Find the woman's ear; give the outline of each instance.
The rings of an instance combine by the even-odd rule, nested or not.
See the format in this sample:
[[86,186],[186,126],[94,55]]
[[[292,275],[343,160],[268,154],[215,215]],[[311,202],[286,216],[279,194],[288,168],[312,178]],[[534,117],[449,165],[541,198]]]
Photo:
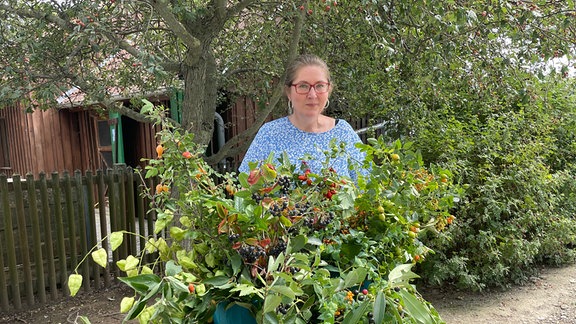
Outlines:
[[287,86],[286,86],[284,90],[286,96],[289,101],[291,101],[291,87]]

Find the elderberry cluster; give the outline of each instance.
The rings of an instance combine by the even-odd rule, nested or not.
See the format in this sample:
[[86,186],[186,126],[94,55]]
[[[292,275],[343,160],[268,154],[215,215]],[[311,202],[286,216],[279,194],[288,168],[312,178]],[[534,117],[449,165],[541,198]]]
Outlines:
[[277,244],[273,246],[269,249],[268,254],[269,255],[276,257],[281,253],[285,251],[287,246],[286,242],[282,240],[279,240]]
[[289,177],[287,176],[280,176],[278,180],[278,184],[280,185],[281,189],[280,189],[282,194],[288,194],[291,186],[291,182]]
[[237,233],[233,233],[228,236],[229,241],[232,242],[236,241],[240,236],[241,235]]
[[253,195],[251,196],[254,201],[258,204],[263,200],[263,196],[262,196],[259,194],[255,192],[255,193],[251,194]]
[[329,225],[333,220],[335,217],[334,213],[333,212],[329,212],[326,216],[325,214],[324,216],[319,218],[317,224],[316,224],[318,229],[322,229]]
[[325,228],[334,220],[335,216],[334,212],[330,212],[326,214],[321,214],[311,215],[308,217],[304,218],[303,223],[304,226],[314,230],[321,230]]
[[284,315],[288,312],[288,310],[290,307],[290,305],[281,304],[276,308],[278,309],[276,309],[278,313],[280,313]]
[[311,210],[312,207],[310,203],[309,202],[301,203],[299,202],[295,204],[294,209],[293,208],[290,212],[290,216],[296,216],[303,215],[307,213]]
[[281,205],[280,204],[276,204],[272,205],[270,209],[270,213],[274,216],[281,216],[283,210],[284,211],[287,207],[288,209],[288,202],[284,201],[283,201]]
[[266,255],[265,249],[260,246],[244,245],[238,249],[238,252],[246,264],[247,263],[253,263],[261,257],[265,257]]

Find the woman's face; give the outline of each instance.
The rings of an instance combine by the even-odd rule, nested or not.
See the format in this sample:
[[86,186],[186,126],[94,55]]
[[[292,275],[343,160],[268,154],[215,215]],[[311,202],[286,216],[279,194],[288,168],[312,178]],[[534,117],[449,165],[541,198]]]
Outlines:
[[[294,112],[295,114],[313,117],[319,115],[323,110],[328,100],[331,90],[331,86],[327,83],[329,82],[326,71],[321,66],[309,65],[308,66],[304,66],[299,69],[292,83],[294,85],[307,84],[311,86],[309,91],[306,93],[297,93],[296,88],[298,86],[292,86],[287,91],[288,100],[292,101]],[[319,83],[325,83],[328,88],[328,92],[318,93],[313,86]]]

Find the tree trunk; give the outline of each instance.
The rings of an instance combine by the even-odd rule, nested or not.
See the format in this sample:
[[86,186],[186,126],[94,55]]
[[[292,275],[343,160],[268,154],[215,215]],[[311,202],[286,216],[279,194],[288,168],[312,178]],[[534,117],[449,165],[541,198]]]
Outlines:
[[[216,74],[217,72],[215,59],[209,46],[203,46],[202,53],[197,61],[190,65],[184,66],[183,71],[185,82],[182,107],[182,127],[193,134],[195,142],[202,145],[207,145],[211,140],[214,127],[214,119],[216,108],[217,97]],[[189,60],[184,60],[185,64]]]

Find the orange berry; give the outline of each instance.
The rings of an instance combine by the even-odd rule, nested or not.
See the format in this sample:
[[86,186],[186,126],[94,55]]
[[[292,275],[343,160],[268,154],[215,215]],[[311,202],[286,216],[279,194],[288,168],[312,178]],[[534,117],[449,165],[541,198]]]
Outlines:
[[164,152],[164,148],[160,143],[156,148],[157,155],[159,159],[162,158],[163,152]]

